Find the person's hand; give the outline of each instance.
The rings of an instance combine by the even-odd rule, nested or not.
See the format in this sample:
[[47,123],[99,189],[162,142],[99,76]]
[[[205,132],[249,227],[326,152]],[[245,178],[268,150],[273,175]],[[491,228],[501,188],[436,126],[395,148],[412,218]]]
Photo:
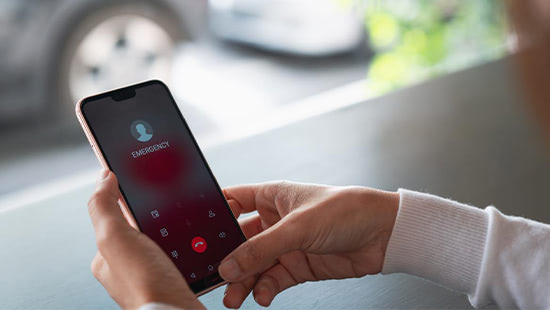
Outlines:
[[98,252],[92,262],[91,268],[94,275],[122,309],[136,309],[147,303],[158,302],[184,308],[204,308],[195,296],[174,264],[158,245],[142,233],[131,227],[124,217],[118,204],[119,192],[117,179],[112,172],[104,170],[100,174],[95,192],[90,199],[88,206],[90,216],[95,230]]
[[229,282],[223,302],[227,307],[236,308],[240,306],[248,294],[252,291],[257,303],[263,306],[268,306],[277,294],[290,287],[306,281],[360,277],[381,272],[387,246],[395,221],[400,199],[398,193],[387,192],[361,187],[334,187],[283,182],[227,187],[224,193],[237,218],[241,213],[251,212],[257,210],[258,214],[239,221],[245,236],[250,239],[241,245],[223,260],[219,268],[220,275]]

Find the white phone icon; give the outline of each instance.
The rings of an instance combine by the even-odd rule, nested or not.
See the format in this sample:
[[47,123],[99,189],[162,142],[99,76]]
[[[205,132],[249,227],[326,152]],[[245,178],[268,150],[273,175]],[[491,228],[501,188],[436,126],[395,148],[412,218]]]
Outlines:
[[198,247],[200,245],[204,245],[204,242],[200,241],[198,243],[197,241],[194,245],[194,247]]

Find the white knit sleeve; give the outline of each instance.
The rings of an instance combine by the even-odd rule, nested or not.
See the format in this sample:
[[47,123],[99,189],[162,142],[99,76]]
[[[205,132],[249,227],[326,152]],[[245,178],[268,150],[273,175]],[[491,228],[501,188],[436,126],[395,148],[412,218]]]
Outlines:
[[550,308],[550,239],[550,226],[522,218],[505,216],[492,207],[483,210],[431,195],[401,189],[399,192],[401,197],[400,206],[395,225],[387,250],[382,273],[386,274],[400,272],[418,276],[469,295],[471,303],[477,307],[492,303],[505,307],[534,308]]

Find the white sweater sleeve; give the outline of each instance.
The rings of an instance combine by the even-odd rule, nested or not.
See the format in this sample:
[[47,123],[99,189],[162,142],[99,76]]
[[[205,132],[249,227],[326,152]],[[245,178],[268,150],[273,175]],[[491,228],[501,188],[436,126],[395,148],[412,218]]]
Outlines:
[[401,200],[396,222],[388,245],[382,273],[386,274],[400,272],[416,275],[455,290],[467,293],[473,306],[478,307],[493,303],[501,307],[528,308],[550,308],[550,225],[545,224],[518,217],[505,216],[493,207],[489,207],[483,210],[431,195],[400,189]]

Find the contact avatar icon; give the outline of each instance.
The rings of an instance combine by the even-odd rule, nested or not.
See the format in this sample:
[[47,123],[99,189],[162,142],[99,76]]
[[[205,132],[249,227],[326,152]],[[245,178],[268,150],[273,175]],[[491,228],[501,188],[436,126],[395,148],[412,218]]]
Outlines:
[[148,142],[153,136],[153,130],[150,124],[142,120],[136,120],[131,124],[130,129],[132,136],[137,140],[141,142]]

